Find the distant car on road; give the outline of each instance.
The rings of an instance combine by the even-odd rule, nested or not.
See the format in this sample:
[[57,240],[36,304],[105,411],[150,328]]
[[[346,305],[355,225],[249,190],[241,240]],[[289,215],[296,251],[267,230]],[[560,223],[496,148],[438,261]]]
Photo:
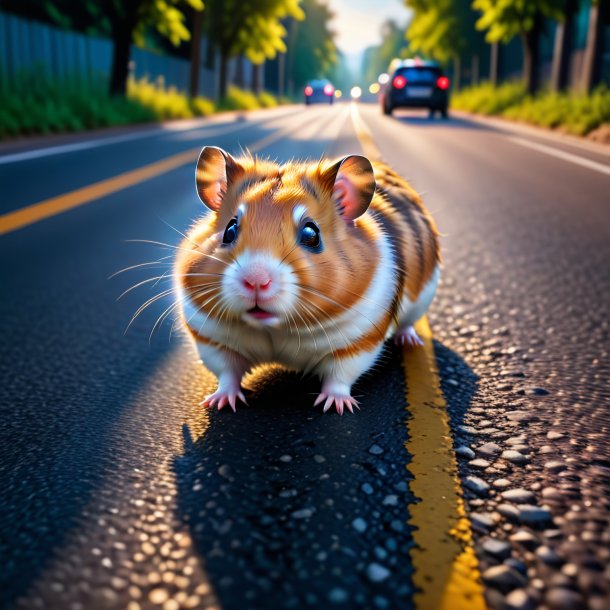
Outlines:
[[449,95],[450,82],[436,62],[413,59],[396,61],[392,63],[388,81],[381,89],[379,99],[384,114],[391,115],[395,108],[429,108],[431,118],[438,110],[445,119],[448,115]]
[[326,103],[333,104],[334,99],[335,89],[331,82],[326,79],[311,80],[306,86],[304,90],[305,100],[305,104],[308,105],[315,103]]

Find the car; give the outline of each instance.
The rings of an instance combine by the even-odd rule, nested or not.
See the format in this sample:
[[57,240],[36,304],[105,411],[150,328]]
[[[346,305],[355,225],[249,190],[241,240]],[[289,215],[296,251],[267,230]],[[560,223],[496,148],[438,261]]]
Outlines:
[[333,104],[334,99],[335,89],[331,82],[326,79],[320,79],[316,80],[313,80],[308,83],[304,89],[305,100],[305,104],[308,105],[315,103],[326,103]]
[[396,108],[428,108],[432,118],[437,111],[445,118],[448,116],[450,81],[444,74],[440,66],[435,62],[416,59],[408,59],[406,60],[396,60],[392,62],[388,80],[380,91],[379,100],[384,114],[391,115]]

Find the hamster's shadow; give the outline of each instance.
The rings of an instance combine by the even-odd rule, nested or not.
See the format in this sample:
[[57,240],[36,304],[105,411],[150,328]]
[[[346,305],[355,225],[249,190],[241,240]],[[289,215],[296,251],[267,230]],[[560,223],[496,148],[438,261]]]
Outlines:
[[[413,590],[407,553],[412,545],[409,505],[416,501],[407,486],[410,474],[405,468],[410,459],[404,447],[407,436],[408,413],[405,409],[405,391],[401,360],[397,350],[388,346],[380,364],[353,388],[362,408],[353,415],[322,414],[321,407],[312,407],[320,386],[318,380],[274,368],[259,372],[247,381],[249,407],[241,405],[236,412],[210,412],[210,423],[200,437],[194,440],[186,425],[184,454],[175,457],[174,468],[178,484],[180,518],[187,524],[212,585],[223,609],[301,607],[328,604],[330,591],[335,587],[347,591],[353,607],[373,607],[375,595],[383,594],[392,607],[410,607]],[[465,387],[476,388],[473,374],[457,355],[437,345],[438,363],[450,363],[453,379],[459,374],[463,400]],[[366,575],[367,566],[378,561],[390,568],[390,576],[381,584],[372,583]]]

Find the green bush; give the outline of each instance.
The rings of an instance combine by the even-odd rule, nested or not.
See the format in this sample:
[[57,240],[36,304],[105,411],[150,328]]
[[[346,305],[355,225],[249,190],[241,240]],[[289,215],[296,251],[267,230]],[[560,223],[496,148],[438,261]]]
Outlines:
[[261,107],[259,101],[254,93],[239,88],[234,86],[228,86],[227,94],[220,104],[220,107],[225,110],[254,110]]
[[610,123],[610,90],[605,86],[601,86],[589,95],[582,93],[572,93],[542,92],[534,96],[526,95],[523,85],[519,83],[508,83],[495,87],[488,83],[482,84],[462,90],[453,95],[451,102],[453,108],[470,112],[489,115],[498,115],[503,117],[565,132],[576,135],[584,135],[605,123]]
[[216,109],[214,102],[204,97],[198,96],[198,97],[191,99],[191,106],[193,111],[196,116],[208,116],[214,113]]
[[264,91],[258,95],[258,99],[259,105],[263,108],[272,108],[278,106],[278,101],[271,93]]

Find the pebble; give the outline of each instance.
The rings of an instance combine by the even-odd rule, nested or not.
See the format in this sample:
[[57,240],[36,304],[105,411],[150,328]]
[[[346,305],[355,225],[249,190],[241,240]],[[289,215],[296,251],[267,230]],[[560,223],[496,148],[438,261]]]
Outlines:
[[404,531],[405,526],[403,522],[397,519],[393,520],[392,519],[390,526],[394,531],[399,532],[399,533]]
[[380,455],[384,453],[384,452],[383,448],[376,444],[374,444],[369,448],[368,452],[373,455]]
[[565,469],[566,467],[565,463],[563,461],[559,460],[552,460],[544,464],[544,468],[551,471],[552,472],[559,472]]
[[373,487],[368,483],[364,483],[363,485],[362,483],[361,489],[365,494],[369,495],[373,494]]
[[505,599],[505,607],[509,610],[534,610],[535,606],[534,601],[529,596],[525,590],[521,589],[515,589],[508,594]]
[[477,458],[477,459],[472,460],[468,463],[470,467],[481,469],[485,469],[489,467],[490,466],[490,462],[486,460],[481,458]]
[[309,508],[306,508],[295,511],[291,514],[292,518],[297,519],[305,519],[310,518],[313,514],[314,510]]
[[515,570],[505,565],[500,565],[491,567],[484,571],[482,575],[484,582],[490,586],[500,590],[505,594],[514,589],[524,587],[527,582],[526,578],[521,574]]
[[492,515],[488,513],[471,513],[471,523],[473,528],[481,532],[486,533],[495,527],[496,522]]
[[346,602],[348,599],[348,593],[343,588],[335,587],[329,592],[328,596],[328,600],[332,603],[338,604]]
[[489,442],[484,444],[477,448],[477,453],[478,453],[486,457],[493,457],[497,455],[501,452],[501,448],[497,443]]
[[467,476],[464,482],[465,487],[477,494],[482,496],[487,495],[489,489],[489,485],[485,481],[478,477],[472,476]]
[[511,552],[511,544],[505,541],[489,538],[482,543],[482,549],[487,553],[491,555],[500,559],[505,559],[509,557]]
[[554,431],[550,430],[546,435],[549,440],[556,440],[564,437],[564,434],[559,432]]
[[394,485],[394,488],[399,492],[407,492],[408,490],[408,485],[406,481],[400,481]]
[[539,547],[536,551],[536,556],[548,565],[559,567],[565,562],[557,553],[555,550],[550,547],[544,545]]
[[393,494],[389,494],[384,498],[383,503],[384,506],[397,506],[398,504],[398,496]]
[[324,456],[317,454],[313,456],[314,461],[317,463],[322,463],[326,462],[326,458]]
[[527,458],[523,454],[513,449],[511,450],[507,450],[503,451],[501,457],[504,459],[516,464],[523,464],[527,462]]
[[525,489],[521,488],[516,488],[501,492],[501,495],[505,500],[519,504],[524,504],[531,503],[535,500],[535,496],[529,491]]
[[586,606],[580,593],[566,588],[555,587],[548,590],[545,597],[546,605],[552,610],[584,610]]
[[511,504],[503,503],[498,505],[496,509],[500,514],[507,518],[515,520],[519,519],[520,513],[519,509],[515,506]]
[[526,411],[512,411],[505,414],[506,418],[514,422],[526,422],[531,420],[534,416],[530,413]]
[[364,533],[367,529],[368,525],[366,521],[362,518],[357,518],[352,521],[352,525],[356,531],[360,533]]
[[456,454],[460,456],[468,459],[472,459],[475,458],[475,454],[473,450],[468,447],[469,446],[462,445],[455,449]]
[[557,488],[553,487],[547,487],[542,490],[542,497],[546,499],[559,499],[562,497],[562,493]]
[[475,435],[478,433],[478,430],[471,426],[461,425],[456,428],[461,434]]
[[384,566],[378,563],[374,563],[369,564],[366,570],[366,574],[370,581],[375,582],[381,582],[387,579],[390,575],[390,571]]
[[525,530],[519,530],[510,536],[510,541],[518,543],[528,548],[533,548],[539,544],[539,542],[535,536],[531,533]]
[[519,513],[518,517],[521,522],[535,525],[538,524],[544,524],[552,520],[552,513],[546,508],[540,507],[533,505],[522,505],[519,509]]
[[284,455],[283,455],[279,458],[281,462],[287,463],[291,462],[293,458],[292,457],[291,455],[286,454]]
[[496,488],[502,489],[508,487],[512,484],[510,480],[505,478],[501,478],[494,481],[493,481],[492,485]]

